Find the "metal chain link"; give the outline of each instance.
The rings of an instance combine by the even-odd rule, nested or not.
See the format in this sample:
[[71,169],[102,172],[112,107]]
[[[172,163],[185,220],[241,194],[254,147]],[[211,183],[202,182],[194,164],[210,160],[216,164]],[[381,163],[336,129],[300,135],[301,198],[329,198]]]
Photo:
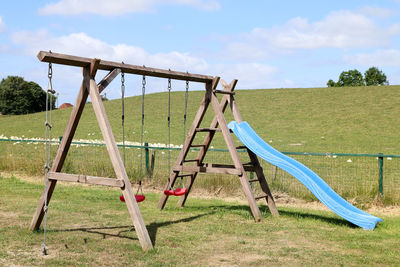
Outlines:
[[51,157],[51,141],[52,137],[51,133],[52,127],[52,114],[53,100],[55,92],[53,88],[52,81],[53,74],[52,63],[49,63],[48,70],[48,84],[46,94],[46,109],[45,132],[45,164],[44,168],[45,172],[45,194],[43,210],[44,214],[44,234],[42,246],[42,251],[43,255],[47,255],[46,242],[47,222],[48,200],[49,180],[49,176]]
[[123,150],[122,148],[123,154],[123,162],[126,169],[126,162],[125,143],[125,127],[124,123],[125,119],[125,109],[124,105],[125,91],[125,77],[123,72],[121,72],[121,109],[122,116],[121,114],[122,132],[122,138]]
[[[186,81],[185,96],[185,108],[183,122],[184,120],[183,135],[183,146],[184,148],[186,137],[186,129],[187,117],[188,99],[189,81]],[[184,188],[183,177],[184,176],[181,176],[181,180],[182,188]],[[182,170],[183,168],[184,162],[182,162]]]
[[[168,78],[168,171],[170,171],[171,167],[170,159],[171,159],[170,145],[171,141],[171,136],[170,132],[171,132],[170,128],[171,114],[171,78]],[[170,185],[170,176],[168,176],[168,181]]]
[[145,115],[144,111],[145,97],[146,83],[146,79],[145,75],[143,75],[142,80],[142,112],[141,131],[141,146],[140,159],[140,163],[139,182],[138,193],[140,189],[141,190],[142,190],[141,185],[142,187],[142,171],[143,157],[144,133],[144,123]]

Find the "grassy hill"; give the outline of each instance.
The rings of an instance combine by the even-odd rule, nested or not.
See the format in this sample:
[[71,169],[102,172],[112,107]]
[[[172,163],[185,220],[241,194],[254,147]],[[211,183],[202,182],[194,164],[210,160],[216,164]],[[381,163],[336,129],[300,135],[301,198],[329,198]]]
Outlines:
[[[382,152],[389,154],[400,154],[400,145],[398,141],[400,129],[400,110],[398,106],[400,99],[400,86],[384,86],[380,87],[322,88],[294,89],[254,90],[237,90],[236,99],[243,117],[264,139],[281,151],[335,152],[372,153]],[[156,143],[167,143],[167,104],[168,98],[166,93],[146,94],[145,141]],[[26,115],[0,117],[0,134],[7,136],[44,137],[44,112]],[[140,141],[140,119],[141,97],[131,97],[126,99],[126,118],[127,140],[132,141]],[[172,92],[172,143],[181,145],[183,137],[184,92]],[[85,110],[76,134],[76,139],[102,139],[92,108],[89,104]],[[121,111],[120,100],[105,101],[106,109],[116,138],[121,141]],[[53,136],[57,137],[62,135],[70,113],[70,109],[53,111]],[[188,122],[189,127],[203,96],[204,92],[200,91],[190,92]],[[214,147],[223,147],[221,140],[216,140]],[[205,126],[211,121],[210,112],[205,121]],[[227,116],[227,121],[233,118],[228,111]]]

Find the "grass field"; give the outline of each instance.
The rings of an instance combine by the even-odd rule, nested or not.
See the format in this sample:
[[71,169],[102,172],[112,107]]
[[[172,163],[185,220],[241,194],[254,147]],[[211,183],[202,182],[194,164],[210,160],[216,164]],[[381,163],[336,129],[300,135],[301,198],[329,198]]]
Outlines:
[[[400,101],[400,86],[381,86],[379,87],[323,88],[297,89],[258,90],[238,90],[236,97],[243,118],[250,123],[259,135],[269,142],[279,150],[286,151],[370,153],[400,154],[400,145],[397,141],[400,130],[400,111],[397,106]],[[166,93],[146,94],[145,141],[153,143],[167,143],[168,139],[167,130],[167,108],[168,98]],[[44,137],[44,113],[17,116],[0,116],[0,135],[11,136]],[[141,97],[131,97],[126,100],[126,118],[127,140],[134,141],[140,141],[140,135]],[[182,143],[183,133],[184,92],[172,92],[172,143],[178,145]],[[76,134],[76,139],[101,139],[101,135],[92,109],[89,104],[84,112]],[[121,141],[121,111],[119,99],[105,102],[105,106],[116,138]],[[62,135],[71,110],[58,110],[53,113],[53,136],[57,138]],[[204,94],[202,91],[190,92],[188,119],[190,125]],[[222,147],[222,140],[217,138],[214,147]],[[206,115],[205,124],[207,128],[212,117]],[[227,122],[231,120],[230,112],[227,112]]]
[[[236,96],[242,115],[266,141],[279,150],[284,151],[372,153],[399,154],[400,145],[397,141],[400,130],[400,111],[397,107],[400,97],[400,86],[385,86],[379,87],[325,88],[261,90],[239,90]],[[378,164],[376,158],[343,158],[294,156],[322,176],[333,189],[358,206],[375,202],[378,190]],[[29,174],[37,175],[43,173],[43,145],[5,142],[0,142],[0,170],[15,171],[24,171]],[[113,171],[104,147],[72,147],[64,169],[69,172],[114,177]],[[167,95],[163,93],[146,95],[145,140],[152,143],[167,143]],[[42,138],[44,134],[44,113],[17,116],[0,116],[0,136],[34,138]],[[384,204],[400,204],[400,163],[398,159],[384,160]],[[140,141],[140,96],[126,99],[126,115],[127,141]],[[316,200],[301,184],[283,172],[278,172],[277,179],[270,181],[273,192],[288,192],[294,196],[312,200]],[[220,176],[210,176],[205,179],[198,179],[195,186],[205,189],[211,193],[218,191],[229,194],[241,189],[236,180]],[[172,143],[179,145],[183,140],[182,125],[184,92],[173,92],[172,97]],[[76,134],[76,139],[102,139],[92,108],[89,104],[84,112]],[[117,140],[121,140],[120,100],[104,102]],[[166,152],[158,151],[156,157],[156,169],[151,184],[164,185],[168,169]],[[53,111],[53,135],[56,139],[63,134],[65,125],[69,117],[70,109]],[[134,181],[138,175],[139,151],[131,148],[128,152],[127,172]],[[201,100],[204,92],[190,92],[188,124],[190,124]],[[207,156],[206,162],[230,163],[227,153],[215,153]],[[216,148],[224,148],[221,137],[217,135],[212,145]],[[272,166],[262,163],[267,174],[272,174]],[[209,113],[203,126],[207,127],[212,117]],[[177,152],[172,152],[172,163],[177,156]],[[232,117],[228,110],[226,117],[228,122]],[[200,139],[205,135],[200,134]]]
[[84,186],[57,185],[49,210],[47,240],[48,256],[41,256],[42,231],[32,233],[27,230],[43,186],[32,177],[3,175],[0,180],[0,266],[79,266],[83,265],[102,266],[182,266],[186,265],[229,266],[263,266],[267,265],[292,266],[304,265],[341,266],[396,266],[400,265],[398,240],[400,239],[400,213],[390,215],[375,211],[374,214],[383,218],[374,231],[366,231],[353,226],[329,211],[298,206],[286,207],[278,206],[280,218],[272,217],[267,208],[262,206],[263,219],[262,223],[254,223],[247,205],[237,201],[226,202],[221,200],[189,198],[185,209],[177,208],[171,200],[164,211],[160,211],[155,208],[160,195],[152,193],[147,195],[146,201],[140,204],[141,211],[156,249],[146,253],[142,252],[125,205],[118,200],[119,192],[112,189]]

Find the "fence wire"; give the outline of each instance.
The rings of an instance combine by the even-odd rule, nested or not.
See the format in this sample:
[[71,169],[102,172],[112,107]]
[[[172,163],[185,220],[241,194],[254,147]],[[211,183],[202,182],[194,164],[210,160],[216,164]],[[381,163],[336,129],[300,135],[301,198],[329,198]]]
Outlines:
[[[307,166],[321,177],[340,195],[352,203],[370,203],[380,200],[388,204],[400,204],[400,156],[393,156],[380,155],[383,159],[383,185],[382,196],[379,191],[379,163],[378,156],[362,154],[327,154],[295,153],[285,152],[291,157]],[[36,141],[8,141],[0,143],[0,170],[7,171],[20,171],[33,175],[41,175],[44,162],[44,143]],[[71,147],[62,170],[63,172],[108,177],[116,177],[105,146],[101,144],[74,143]],[[304,185],[282,170],[260,159],[266,177],[273,193],[283,192],[296,197],[312,200],[316,199]],[[159,184],[163,186],[166,182],[170,171],[168,167],[167,148],[148,147],[147,154],[143,153],[144,158],[142,168],[149,171],[144,178],[144,183]],[[231,175],[207,174],[199,174],[194,188],[204,189],[212,193],[222,191],[228,192],[241,190],[237,176]],[[141,147],[129,146],[126,149],[126,170],[133,184],[137,184],[139,177],[140,151]],[[210,149],[203,162],[227,164],[232,164],[230,155],[227,151]],[[239,154],[243,163],[250,161],[247,155],[243,149]],[[179,154],[179,149],[173,149],[171,153],[172,165]],[[199,150],[188,152],[187,159],[196,159]],[[52,159],[55,157],[56,149],[52,149]],[[248,173],[249,178],[255,175]],[[55,141],[54,146],[59,146]]]

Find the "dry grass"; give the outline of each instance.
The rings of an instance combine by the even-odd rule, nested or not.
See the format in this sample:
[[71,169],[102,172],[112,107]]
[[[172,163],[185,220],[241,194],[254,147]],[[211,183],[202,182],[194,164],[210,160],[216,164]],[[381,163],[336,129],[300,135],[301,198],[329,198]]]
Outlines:
[[[228,202],[211,198],[207,199],[190,198],[185,209],[177,208],[171,200],[164,211],[156,210],[156,204],[160,196],[154,193],[148,194],[146,201],[140,204],[141,211],[156,249],[143,253],[125,207],[118,199],[119,192],[93,186],[87,187],[58,185],[55,192],[50,206],[47,239],[48,256],[41,256],[40,249],[43,236],[41,232],[30,233],[27,229],[43,186],[27,176],[23,179],[3,176],[0,180],[0,248],[0,264],[6,266],[74,266],[79,265],[102,266],[114,266],[135,265],[139,266],[192,265],[225,266],[296,265],[344,265],[348,266],[371,265],[391,265],[395,266],[399,264],[400,215],[387,216],[381,212],[374,213],[384,219],[373,232],[354,227],[330,212],[305,206],[300,201],[295,205],[295,200],[283,196],[278,200],[279,218],[272,217],[265,206],[260,207],[264,215],[263,223],[254,223],[247,204],[233,199]],[[282,206],[283,201],[298,207]]]

